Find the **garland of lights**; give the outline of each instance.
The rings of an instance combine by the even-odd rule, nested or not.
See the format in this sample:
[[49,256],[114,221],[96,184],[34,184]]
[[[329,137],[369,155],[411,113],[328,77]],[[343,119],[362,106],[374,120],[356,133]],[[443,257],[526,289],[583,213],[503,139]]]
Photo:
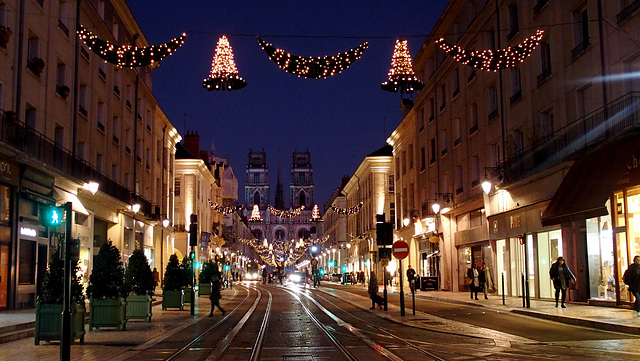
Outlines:
[[173,52],[184,43],[186,33],[163,44],[146,47],[140,47],[129,45],[125,45],[117,46],[106,41],[98,38],[90,31],[78,23],[77,32],[79,36],[94,53],[107,62],[122,67],[127,67],[131,68],[141,66],[154,65]]
[[231,214],[237,212],[237,210],[241,207],[234,206],[228,207],[218,206],[220,205],[214,203],[210,200],[209,199],[209,204],[212,210],[217,211],[215,212],[221,213],[225,215]]
[[295,264],[307,251],[309,247],[325,243],[329,239],[328,235],[318,239],[303,239],[287,241],[274,241],[270,243],[265,239],[262,241],[255,239],[247,239],[240,237],[236,237],[240,242],[248,246],[252,247],[255,251],[265,263],[271,266],[289,266]]
[[317,223],[323,222],[324,221],[320,216],[319,208],[317,204],[315,205],[314,205],[311,216],[310,222]]
[[361,57],[363,52],[368,48],[368,42],[364,42],[354,49],[345,52],[330,56],[316,57],[306,57],[290,54],[281,49],[277,49],[271,44],[264,41],[258,37],[257,39],[263,50],[267,53],[268,57],[282,69],[299,77],[309,78],[313,79],[324,78],[337,74],[348,68],[350,65]]
[[203,87],[210,91],[216,90],[219,91],[229,91],[243,89],[248,83],[238,75],[238,71],[235,64],[233,51],[227,37],[223,35],[218,41],[214,57],[212,63],[212,68],[209,77],[203,80]]
[[413,93],[414,89],[418,91],[426,85],[416,77],[413,68],[410,54],[408,48],[408,40],[396,40],[394,51],[392,58],[392,66],[388,74],[389,80],[381,85],[382,90],[397,93],[399,90],[401,93]]
[[347,215],[352,215],[358,213],[363,206],[363,202],[360,202],[359,204],[353,207],[349,208],[343,208],[332,206],[331,205],[331,210],[338,214]]
[[291,210],[279,210],[269,205],[268,208],[271,212],[271,213],[277,217],[282,218],[293,218],[299,215],[305,208],[304,204],[298,208]]
[[453,56],[453,59],[465,65],[468,65],[482,70],[493,71],[495,72],[499,70],[515,66],[525,60],[538,45],[544,34],[544,30],[537,30],[535,34],[526,39],[515,47],[509,47],[497,50],[469,51],[457,45],[450,45],[442,37],[435,42],[441,49]]

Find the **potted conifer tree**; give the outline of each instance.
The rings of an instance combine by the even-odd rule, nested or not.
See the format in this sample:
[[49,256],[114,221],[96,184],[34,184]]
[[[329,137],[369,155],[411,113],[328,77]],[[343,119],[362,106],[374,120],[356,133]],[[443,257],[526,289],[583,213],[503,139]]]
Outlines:
[[90,307],[89,332],[95,327],[115,327],[119,330],[126,330],[126,301],[124,297],[129,293],[126,288],[124,282],[124,271],[118,248],[117,249],[110,240],[101,247],[99,252],[94,258],[94,264],[87,292],[90,299]]
[[125,272],[125,282],[126,288],[132,292],[127,298],[126,315],[127,320],[132,319],[143,319],[148,322],[151,320],[152,312],[152,301],[153,289],[155,285],[153,278],[152,272],[147,259],[142,250],[139,249],[134,251],[129,259],[129,262]]
[[169,308],[178,308],[183,311],[184,307],[184,293],[182,289],[184,278],[183,271],[180,265],[177,255],[173,254],[170,258],[165,270],[163,284],[163,292],[162,309],[165,310]]
[[211,261],[203,263],[202,270],[198,277],[199,288],[198,289],[199,295],[211,295],[211,281],[213,274],[218,275],[218,269],[217,264]]
[[184,299],[185,303],[191,303],[192,288],[191,290],[192,285],[193,265],[193,261],[188,257],[190,256],[185,256],[182,261],[183,281]]
[[[35,344],[38,346],[40,341],[61,340],[61,314],[63,310],[64,276],[64,260],[60,260],[60,251],[58,248],[52,256],[49,263],[49,267],[44,277],[40,294],[36,305]],[[78,338],[83,344],[85,332],[84,328],[85,324],[85,301],[78,271],[77,261],[71,262],[72,275],[71,284],[71,323],[72,333],[71,342],[73,343]]]

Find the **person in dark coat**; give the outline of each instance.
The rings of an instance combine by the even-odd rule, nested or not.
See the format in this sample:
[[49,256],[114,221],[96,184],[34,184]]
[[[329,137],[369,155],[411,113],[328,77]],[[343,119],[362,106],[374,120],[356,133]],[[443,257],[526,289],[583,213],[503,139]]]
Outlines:
[[369,309],[375,309],[376,303],[381,310],[383,302],[382,297],[381,297],[377,295],[379,286],[378,283],[377,277],[375,273],[376,272],[371,271],[370,276],[368,288],[368,292],[372,301],[372,307]]
[[477,265],[472,265],[472,266],[467,272],[467,278],[472,280],[471,281],[470,285],[469,283],[470,289],[470,293],[471,299],[474,299],[474,294],[475,296],[475,300],[478,300],[478,293],[481,289],[480,277],[480,273],[476,266]]
[[565,304],[566,298],[566,291],[569,287],[571,281],[575,281],[576,279],[574,275],[569,268],[565,261],[563,257],[558,257],[556,262],[554,262],[549,272],[550,277],[553,283],[555,289],[555,293],[556,309],[558,306],[558,302],[560,293],[562,294],[561,303],[561,307],[566,308]]
[[211,283],[211,292],[210,296],[211,304],[211,309],[210,313],[207,317],[213,317],[213,312],[216,305],[218,308],[224,315],[227,312],[220,306],[219,302],[221,298],[221,285],[219,277],[217,275],[213,275]]
[[629,286],[629,291],[633,294],[635,299],[633,317],[640,317],[640,256],[636,255],[634,258],[634,263],[624,272],[623,279],[625,284]]
[[408,268],[406,272],[407,280],[408,282],[412,293],[415,293],[415,282],[416,273],[414,269],[413,269],[411,265],[408,265]]

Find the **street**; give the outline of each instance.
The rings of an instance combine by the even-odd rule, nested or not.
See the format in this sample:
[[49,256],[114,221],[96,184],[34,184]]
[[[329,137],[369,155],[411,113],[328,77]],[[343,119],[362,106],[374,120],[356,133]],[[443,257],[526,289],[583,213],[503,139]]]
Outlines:
[[[416,297],[416,316],[412,316],[411,297],[405,297],[407,317],[400,317],[398,294],[389,294],[389,310],[369,310],[370,302],[362,285],[343,285],[325,282],[317,289],[304,288],[292,283],[283,285],[242,282],[222,291],[224,316],[217,308],[212,317],[207,317],[210,302],[204,297],[199,298],[195,317],[184,311],[164,311],[154,308],[154,322],[131,322],[126,331],[95,330],[87,334],[85,344],[72,346],[72,359],[149,360],[309,360],[317,359],[338,360],[444,360],[485,359],[499,360],[528,359],[569,359],[630,360],[639,358],[640,338],[634,335],[574,326],[464,304],[440,302]],[[2,345],[1,360],[58,360],[59,344],[54,342],[35,346],[31,337]]]

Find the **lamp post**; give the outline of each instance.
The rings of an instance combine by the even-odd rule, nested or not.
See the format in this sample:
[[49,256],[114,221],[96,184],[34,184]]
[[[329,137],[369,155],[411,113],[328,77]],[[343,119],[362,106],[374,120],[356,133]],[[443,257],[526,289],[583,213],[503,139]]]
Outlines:
[[133,213],[133,227],[134,249],[137,249],[136,243],[137,239],[136,231],[137,229],[136,216],[137,212],[139,212],[140,208],[140,204],[136,203],[132,205],[131,204],[130,208]]
[[161,235],[161,249],[160,247],[161,255],[160,254],[161,260],[160,264],[161,268],[160,273],[161,285],[162,285],[163,280],[164,260],[164,252],[165,244],[164,233],[164,229],[168,227],[170,222],[169,219],[164,218],[162,222]]

